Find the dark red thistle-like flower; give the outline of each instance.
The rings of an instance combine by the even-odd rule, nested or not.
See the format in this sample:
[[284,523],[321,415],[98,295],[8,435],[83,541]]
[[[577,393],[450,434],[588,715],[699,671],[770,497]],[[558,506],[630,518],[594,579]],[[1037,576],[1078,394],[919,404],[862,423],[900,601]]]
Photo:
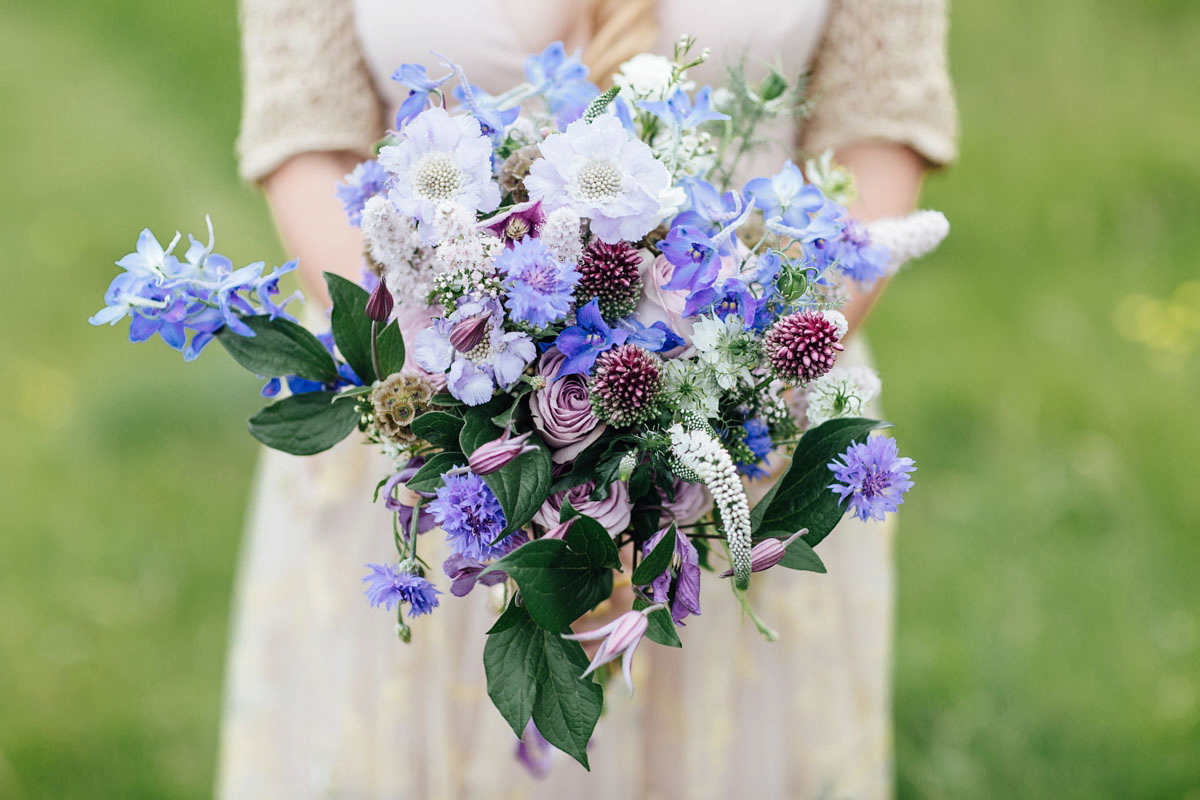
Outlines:
[[837,326],[819,311],[801,311],[779,319],[767,332],[763,341],[764,350],[771,366],[778,377],[795,382],[807,382],[824,374],[830,370],[843,346],[838,340]]
[[621,319],[634,311],[642,290],[639,268],[642,259],[640,253],[630,244],[624,241],[609,245],[594,237],[584,249],[578,265],[581,276],[575,290],[577,305],[584,305],[594,297],[598,298],[601,315],[607,319]]
[[658,359],[647,351],[635,345],[626,344],[604,352],[597,359],[588,386],[595,415],[614,427],[623,427],[643,422],[656,413],[662,390],[662,377]]

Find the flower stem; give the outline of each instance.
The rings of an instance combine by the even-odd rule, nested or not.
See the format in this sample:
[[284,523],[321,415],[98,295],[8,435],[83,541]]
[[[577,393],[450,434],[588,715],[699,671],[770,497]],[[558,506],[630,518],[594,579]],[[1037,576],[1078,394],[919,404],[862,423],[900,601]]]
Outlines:
[[749,617],[759,631],[767,641],[773,642],[778,640],[778,634],[761,620],[753,609],[749,602],[745,591],[738,589],[735,584],[731,581],[730,586],[741,607],[743,612]]
[[381,374],[377,345],[378,322],[373,319],[371,323],[370,340],[370,344],[372,364],[377,380],[383,380],[386,376]]

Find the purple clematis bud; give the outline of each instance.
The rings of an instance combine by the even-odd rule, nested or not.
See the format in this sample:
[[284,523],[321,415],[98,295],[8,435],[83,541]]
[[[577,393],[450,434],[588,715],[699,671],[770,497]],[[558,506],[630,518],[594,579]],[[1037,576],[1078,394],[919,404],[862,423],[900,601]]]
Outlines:
[[548,529],[542,538],[549,539],[564,539],[567,533],[573,524],[580,517],[572,517],[559,523]]
[[530,720],[516,746],[516,758],[528,771],[534,778],[542,779],[548,772],[554,757],[554,748],[540,733],[534,723]]
[[604,639],[588,667],[580,677],[585,677],[600,666],[622,656],[622,671],[626,683],[632,693],[631,663],[633,655],[648,629],[648,614],[665,607],[661,604],[656,604],[639,611],[629,611],[598,629],[578,634],[562,634],[563,638],[579,641],[588,641]]
[[[753,546],[750,553],[751,561],[751,572],[756,572],[768,569],[779,563],[785,555],[788,546],[795,540],[808,532],[808,528],[802,528],[785,540],[781,540],[774,538],[763,539]],[[731,569],[720,574],[721,579],[733,576],[733,570]]]
[[381,278],[371,293],[366,306],[366,313],[369,319],[376,322],[385,323],[391,315],[393,308],[393,298],[386,286],[385,281]]
[[452,580],[451,593],[457,597],[464,597],[473,589],[477,582],[487,586],[492,586],[507,580],[508,574],[499,570],[482,574],[488,565],[462,555],[458,553],[454,553],[445,560],[443,567],[444,573]]
[[488,322],[490,318],[490,313],[467,318],[455,324],[451,330],[448,338],[450,343],[458,352],[467,353],[477,346],[488,332]]
[[532,432],[528,432],[509,439],[510,430],[506,429],[500,438],[479,446],[468,458],[468,468],[477,475],[485,475],[498,471],[520,456],[537,450],[536,445],[526,443]]

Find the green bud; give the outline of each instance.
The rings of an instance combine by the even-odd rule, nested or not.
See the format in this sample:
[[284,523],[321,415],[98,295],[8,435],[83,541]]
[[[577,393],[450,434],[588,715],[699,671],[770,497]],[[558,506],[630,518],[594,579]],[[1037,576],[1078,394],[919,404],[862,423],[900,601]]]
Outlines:
[[759,85],[758,92],[764,102],[769,102],[778,98],[787,90],[788,86],[787,80],[780,74],[772,70],[763,80]]

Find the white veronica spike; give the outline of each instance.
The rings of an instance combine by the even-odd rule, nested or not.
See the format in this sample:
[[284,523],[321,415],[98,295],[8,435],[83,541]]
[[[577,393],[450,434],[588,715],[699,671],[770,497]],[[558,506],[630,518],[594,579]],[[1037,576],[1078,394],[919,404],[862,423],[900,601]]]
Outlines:
[[906,262],[920,257],[934,250],[949,233],[949,222],[940,211],[915,211],[905,216],[880,219],[867,225],[872,243],[885,247],[891,251],[891,259],[887,274],[895,274]]

